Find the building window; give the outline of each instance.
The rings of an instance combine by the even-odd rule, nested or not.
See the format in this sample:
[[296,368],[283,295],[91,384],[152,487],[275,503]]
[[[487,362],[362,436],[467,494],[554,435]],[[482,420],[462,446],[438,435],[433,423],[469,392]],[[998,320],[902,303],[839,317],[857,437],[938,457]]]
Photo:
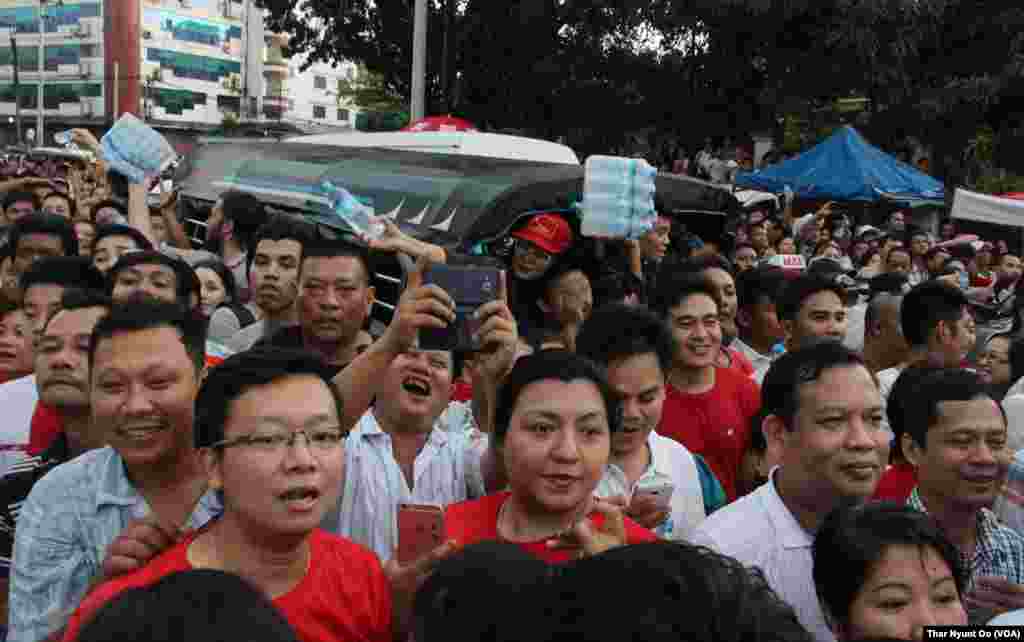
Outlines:
[[342,121],[349,121],[349,111],[346,109],[337,109],[337,120]]
[[314,89],[326,89],[327,80],[325,76],[314,76]]
[[326,119],[326,107],[321,105],[313,105],[313,119]]

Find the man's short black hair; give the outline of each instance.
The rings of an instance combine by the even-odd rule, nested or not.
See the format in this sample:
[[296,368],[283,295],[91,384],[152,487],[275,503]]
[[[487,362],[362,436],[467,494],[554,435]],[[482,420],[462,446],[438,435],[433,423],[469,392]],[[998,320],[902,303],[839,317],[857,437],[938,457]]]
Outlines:
[[872,295],[883,293],[895,294],[901,296],[908,290],[909,278],[906,274],[893,272],[886,272],[875,276],[868,281],[870,290]]
[[21,237],[30,234],[50,235],[61,239],[64,256],[77,256],[79,252],[78,240],[72,223],[67,219],[61,216],[39,213],[34,213],[22,217],[13,223],[10,228],[7,247],[8,255],[12,257],[16,255]]
[[742,308],[756,305],[760,303],[777,303],[781,292],[786,282],[786,277],[783,270],[775,266],[759,266],[741,273],[737,276],[737,288],[738,308]]
[[583,324],[577,337],[576,353],[606,368],[614,362],[638,355],[655,354],[663,374],[667,375],[673,359],[673,342],[671,334],[663,321],[643,306],[634,306],[618,303],[612,303],[595,310]]
[[634,274],[620,271],[615,271],[602,275],[591,283],[595,308],[611,303],[622,303],[628,296],[635,295],[639,296],[643,290],[643,283]]
[[680,272],[694,273],[698,274],[710,269],[720,269],[734,276],[734,268],[728,260],[719,254],[708,254],[696,257],[691,257],[677,263],[673,268]]
[[34,192],[23,190],[15,190],[5,193],[3,200],[3,208],[6,212],[7,208],[16,203],[26,201],[31,202],[34,210],[38,210],[40,206],[39,200]]
[[35,285],[57,285],[67,288],[78,288],[101,291],[105,289],[105,278],[93,265],[88,257],[67,256],[65,257],[48,257],[39,259],[33,262],[22,274],[19,281],[19,287],[23,293]]
[[195,403],[195,448],[207,448],[225,439],[224,426],[230,418],[230,407],[233,402],[252,388],[265,385],[293,376],[309,376],[320,379],[331,392],[339,419],[342,415],[342,401],[331,381],[333,370],[326,365],[320,357],[303,350],[288,349],[262,344],[249,350],[232,355],[216,367],[210,370],[198,393]]
[[969,577],[958,550],[950,541],[933,517],[912,507],[888,502],[869,502],[861,505],[839,507],[829,514],[816,534],[812,549],[814,581],[823,610],[835,624],[849,625],[851,607],[880,562],[892,547],[906,546],[922,552],[930,548],[945,561],[951,571],[958,593],[962,595]]
[[145,300],[124,304],[114,305],[109,314],[99,321],[92,332],[89,349],[89,367],[93,367],[96,350],[100,342],[111,338],[116,334],[149,330],[164,327],[173,328],[178,334],[187,353],[192,360],[197,373],[201,372],[205,366],[206,320],[179,305]]
[[77,288],[69,288],[62,293],[60,305],[59,309],[47,319],[43,329],[43,332],[58,312],[70,311],[100,307],[105,308],[109,311],[113,304],[110,298],[102,292],[97,290]]
[[108,293],[112,295],[116,282],[118,273],[125,269],[135,266],[157,264],[166,266],[174,271],[176,278],[176,292],[178,303],[188,308],[192,306],[192,296],[199,300],[201,292],[201,286],[198,277],[192,267],[184,261],[164,254],[154,250],[146,250],[127,253],[120,256],[115,264],[109,271],[107,275],[108,285]]
[[910,290],[904,297],[901,305],[900,320],[902,331],[910,347],[922,347],[927,345],[930,336],[937,328],[941,320],[955,325],[962,317],[970,301],[959,288],[941,281],[932,280],[920,284]]
[[288,621],[262,592],[240,576],[219,570],[198,569],[169,574],[150,585],[126,590],[102,606],[82,627],[76,639],[80,642],[163,642],[189,640],[244,640],[248,642],[298,642],[299,638]]
[[651,302],[651,308],[662,320],[668,320],[669,312],[691,296],[702,294],[707,296],[713,300],[718,308],[721,304],[717,291],[709,280],[701,273],[693,273],[679,272],[662,275],[658,280],[655,295]]
[[[980,398],[992,399],[990,388],[976,373],[965,369],[953,368],[921,371],[919,378],[910,368],[904,371],[894,385],[890,398],[898,392],[897,403],[897,411],[902,411],[902,430],[911,437],[915,444],[922,448],[926,447],[927,433],[940,419],[940,403],[948,401],[970,401]],[[1005,425],[1006,415],[1001,405],[993,401],[1000,411]],[[906,381],[901,382],[904,376],[908,376],[908,370],[911,378]],[[890,412],[890,425],[894,414]]]
[[846,291],[839,285],[835,281],[816,274],[804,274],[788,282],[782,290],[777,305],[777,315],[779,320],[794,321],[798,316],[801,308],[806,300],[813,296],[822,292],[833,292],[845,306],[847,302]]
[[774,415],[782,419],[789,429],[795,429],[794,419],[799,409],[799,392],[802,385],[818,381],[824,372],[834,368],[859,366],[865,367],[863,359],[860,354],[849,349],[835,341],[819,341],[784,354],[772,363],[764,379],[762,390],[762,410],[768,415]]
[[575,353],[563,350],[545,350],[519,358],[499,389],[495,409],[495,421],[493,437],[496,443],[502,444],[509,429],[512,415],[517,401],[524,388],[539,381],[552,380],[568,382],[576,380],[584,380],[592,382],[599,390],[605,406],[611,432],[617,432],[621,424],[621,403],[609,385],[604,370],[593,362]]
[[119,236],[130,238],[135,242],[138,250],[153,250],[152,242],[140,231],[136,228],[128,225],[116,224],[102,224],[95,227],[95,234],[92,247],[94,249],[101,239],[106,237]]
[[248,252],[255,247],[254,239],[258,230],[268,222],[268,214],[264,205],[253,195],[235,190],[231,190],[220,195],[224,219],[232,222],[234,236],[244,251]]
[[251,247],[247,255],[247,275],[251,270],[252,264],[255,258],[256,250],[260,242],[265,240],[272,241],[292,240],[300,243],[299,265],[304,258],[306,247],[310,245],[315,237],[315,228],[305,221],[296,217],[287,215],[270,216],[264,225],[260,226],[252,238]]
[[317,239],[304,245],[302,258],[300,266],[304,266],[306,261],[313,258],[325,258],[352,257],[360,262],[365,272],[368,284],[372,283],[373,275],[372,263],[369,251],[366,247],[340,240]]
[[[810,642],[814,639],[801,624],[792,606],[779,597],[760,570],[748,568],[735,559],[705,547],[673,542],[654,542],[620,547],[576,561],[560,573],[553,583],[554,593],[546,602],[558,605],[558,614],[541,637],[545,639],[579,642],[618,642],[625,638],[653,642],[678,642],[682,640],[714,640],[718,642]],[[625,587],[620,591],[609,590],[610,585]],[[687,608],[679,608],[680,601],[687,603]]]

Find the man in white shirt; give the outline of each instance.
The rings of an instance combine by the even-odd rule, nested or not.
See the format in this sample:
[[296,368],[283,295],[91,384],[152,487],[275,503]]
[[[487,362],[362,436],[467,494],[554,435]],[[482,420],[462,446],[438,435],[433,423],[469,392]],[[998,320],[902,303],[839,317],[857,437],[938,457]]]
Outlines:
[[584,324],[577,339],[577,353],[607,368],[610,385],[622,400],[623,428],[612,436],[609,463],[595,494],[601,497],[620,497],[627,503],[627,515],[665,539],[681,540],[686,538],[710,511],[705,505],[702,481],[708,479],[717,484],[709,470],[703,475],[697,458],[682,444],[655,431],[661,420],[665,394],[666,374],[673,360],[673,340],[666,326],[654,315],[642,307],[619,304],[611,304],[598,309]]
[[[391,325],[385,335],[347,368],[351,374],[376,359],[375,377],[346,379],[345,371],[336,379],[346,402],[346,416],[372,391],[375,395],[374,405],[361,416],[345,442],[345,478],[339,508],[326,516],[322,527],[372,549],[383,561],[391,558],[398,546],[397,515],[401,503],[444,505],[482,496],[488,489],[487,481],[497,479],[487,440],[476,427],[488,430],[496,382],[510,369],[515,358],[518,338],[515,322],[503,296],[478,308],[481,350],[474,358],[474,406],[450,401],[462,356],[446,351],[420,349],[397,338],[403,326],[413,331],[450,318],[441,308],[451,298],[436,285],[421,286],[421,267],[412,273]],[[361,388],[356,394],[346,393],[346,384]]]
[[794,608],[801,622],[819,642],[834,642],[834,637],[826,622],[813,583],[811,550],[814,534],[827,514],[839,505],[867,500],[874,492],[888,457],[891,436],[882,424],[882,406],[878,388],[860,356],[836,342],[823,341],[782,356],[772,366],[761,390],[765,417],[762,428],[770,447],[777,449],[781,463],[772,472],[766,484],[706,519],[697,529],[692,540],[764,571],[770,585]]

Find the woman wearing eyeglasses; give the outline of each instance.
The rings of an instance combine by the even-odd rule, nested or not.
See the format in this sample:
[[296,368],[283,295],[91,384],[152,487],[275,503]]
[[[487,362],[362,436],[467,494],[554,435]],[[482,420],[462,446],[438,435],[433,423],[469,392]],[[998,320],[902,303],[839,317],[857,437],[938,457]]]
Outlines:
[[224,514],[203,529],[186,535],[139,570],[101,585],[87,597],[68,623],[64,640],[75,640],[79,629],[99,607],[126,589],[147,586],[170,574],[193,569],[212,569],[238,574],[267,596],[305,642],[336,640],[392,641],[392,590],[379,561],[372,552],[348,540],[327,533],[317,528],[328,509],[336,503],[342,477],[344,434],[340,426],[340,402],[321,361],[305,353],[270,347],[259,347],[231,357],[210,372],[196,399],[195,442],[206,464],[209,487],[222,495]]

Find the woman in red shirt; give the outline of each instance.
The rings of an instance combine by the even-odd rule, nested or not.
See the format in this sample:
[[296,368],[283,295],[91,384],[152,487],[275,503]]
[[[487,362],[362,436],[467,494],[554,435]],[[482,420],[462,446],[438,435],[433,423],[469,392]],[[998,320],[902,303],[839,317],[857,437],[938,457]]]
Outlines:
[[628,519],[615,507],[596,500],[593,495],[608,462],[612,432],[619,429],[620,406],[600,370],[590,362],[566,351],[545,351],[519,359],[502,386],[496,404],[493,438],[503,460],[510,490],[448,507],[445,518],[446,536],[462,545],[488,540],[514,542],[533,555],[553,564],[619,544],[656,540],[655,535]]

